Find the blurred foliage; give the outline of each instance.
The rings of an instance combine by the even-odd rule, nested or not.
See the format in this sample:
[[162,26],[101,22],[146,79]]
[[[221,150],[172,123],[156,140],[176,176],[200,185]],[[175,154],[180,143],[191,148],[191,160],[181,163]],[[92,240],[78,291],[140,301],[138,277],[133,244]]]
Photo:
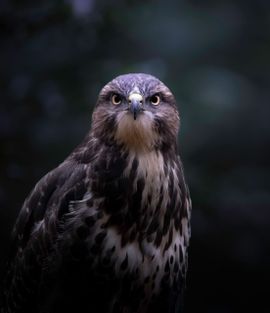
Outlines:
[[107,82],[119,74],[130,72],[146,72],[156,75],[172,89],[178,101],[182,119],[182,126],[179,139],[181,152],[193,200],[193,234],[190,252],[190,267],[187,294],[187,312],[246,312],[252,308],[261,312],[266,312],[262,302],[266,296],[263,282],[269,279],[270,243],[270,189],[269,170],[270,148],[270,89],[270,2],[266,0],[190,1],[112,1],[79,0],[15,1],[2,0],[0,6],[0,103],[0,131],[1,145],[0,168],[0,208],[1,268],[7,253],[10,230],[26,195],[41,176],[61,162],[78,143],[90,127],[91,115],[99,90]]

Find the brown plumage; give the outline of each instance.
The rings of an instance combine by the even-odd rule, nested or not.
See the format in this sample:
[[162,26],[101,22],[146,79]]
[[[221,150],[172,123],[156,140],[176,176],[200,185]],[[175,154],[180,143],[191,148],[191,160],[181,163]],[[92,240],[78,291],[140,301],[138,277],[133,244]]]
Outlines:
[[64,162],[41,179],[25,201],[14,229],[14,246],[8,269],[4,292],[4,301],[1,313],[29,312],[59,313],[64,312],[118,313],[180,312],[187,265],[187,250],[190,234],[189,226],[191,206],[188,189],[185,183],[181,161],[177,151],[177,136],[179,125],[179,117],[174,97],[168,88],[154,76],[143,74],[130,74],[117,77],[103,88],[100,94],[93,114],[91,130],[84,140]]

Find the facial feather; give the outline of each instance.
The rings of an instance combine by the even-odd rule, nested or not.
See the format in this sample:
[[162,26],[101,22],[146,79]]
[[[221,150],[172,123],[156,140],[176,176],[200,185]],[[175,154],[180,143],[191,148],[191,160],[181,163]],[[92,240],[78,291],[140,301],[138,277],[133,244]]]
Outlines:
[[146,112],[142,115],[138,117],[138,118],[135,122],[132,116],[125,111],[118,113],[117,120],[117,127],[116,131],[115,136],[116,141],[127,146],[128,149],[136,151],[144,151],[146,150],[151,151],[153,148],[158,138],[154,128],[154,123],[153,125],[154,117],[151,112]]

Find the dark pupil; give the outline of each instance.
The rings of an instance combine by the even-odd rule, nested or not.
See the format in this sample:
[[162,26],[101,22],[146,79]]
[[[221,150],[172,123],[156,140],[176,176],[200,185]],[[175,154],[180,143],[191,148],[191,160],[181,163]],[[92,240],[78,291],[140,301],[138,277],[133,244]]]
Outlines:
[[114,97],[114,101],[117,103],[121,101],[121,99],[119,95],[115,95]]
[[153,96],[152,98],[152,102],[155,103],[159,102],[158,101],[158,97],[157,96]]

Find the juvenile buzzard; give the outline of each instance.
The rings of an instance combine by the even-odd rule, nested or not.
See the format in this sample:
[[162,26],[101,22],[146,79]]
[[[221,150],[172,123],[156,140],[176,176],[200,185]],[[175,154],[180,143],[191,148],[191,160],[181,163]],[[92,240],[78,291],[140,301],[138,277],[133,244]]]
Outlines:
[[117,77],[101,90],[92,118],[92,127],[84,140],[65,161],[39,181],[24,203],[14,229],[14,246],[8,270],[4,291],[3,313],[66,313],[70,312],[113,313],[169,313],[181,311],[181,297],[184,285],[187,266],[187,250],[190,234],[189,224],[191,207],[188,189],[185,183],[181,161],[177,151],[177,136],[179,125],[179,117],[174,97],[168,88],[155,77],[144,74],[130,74]]

